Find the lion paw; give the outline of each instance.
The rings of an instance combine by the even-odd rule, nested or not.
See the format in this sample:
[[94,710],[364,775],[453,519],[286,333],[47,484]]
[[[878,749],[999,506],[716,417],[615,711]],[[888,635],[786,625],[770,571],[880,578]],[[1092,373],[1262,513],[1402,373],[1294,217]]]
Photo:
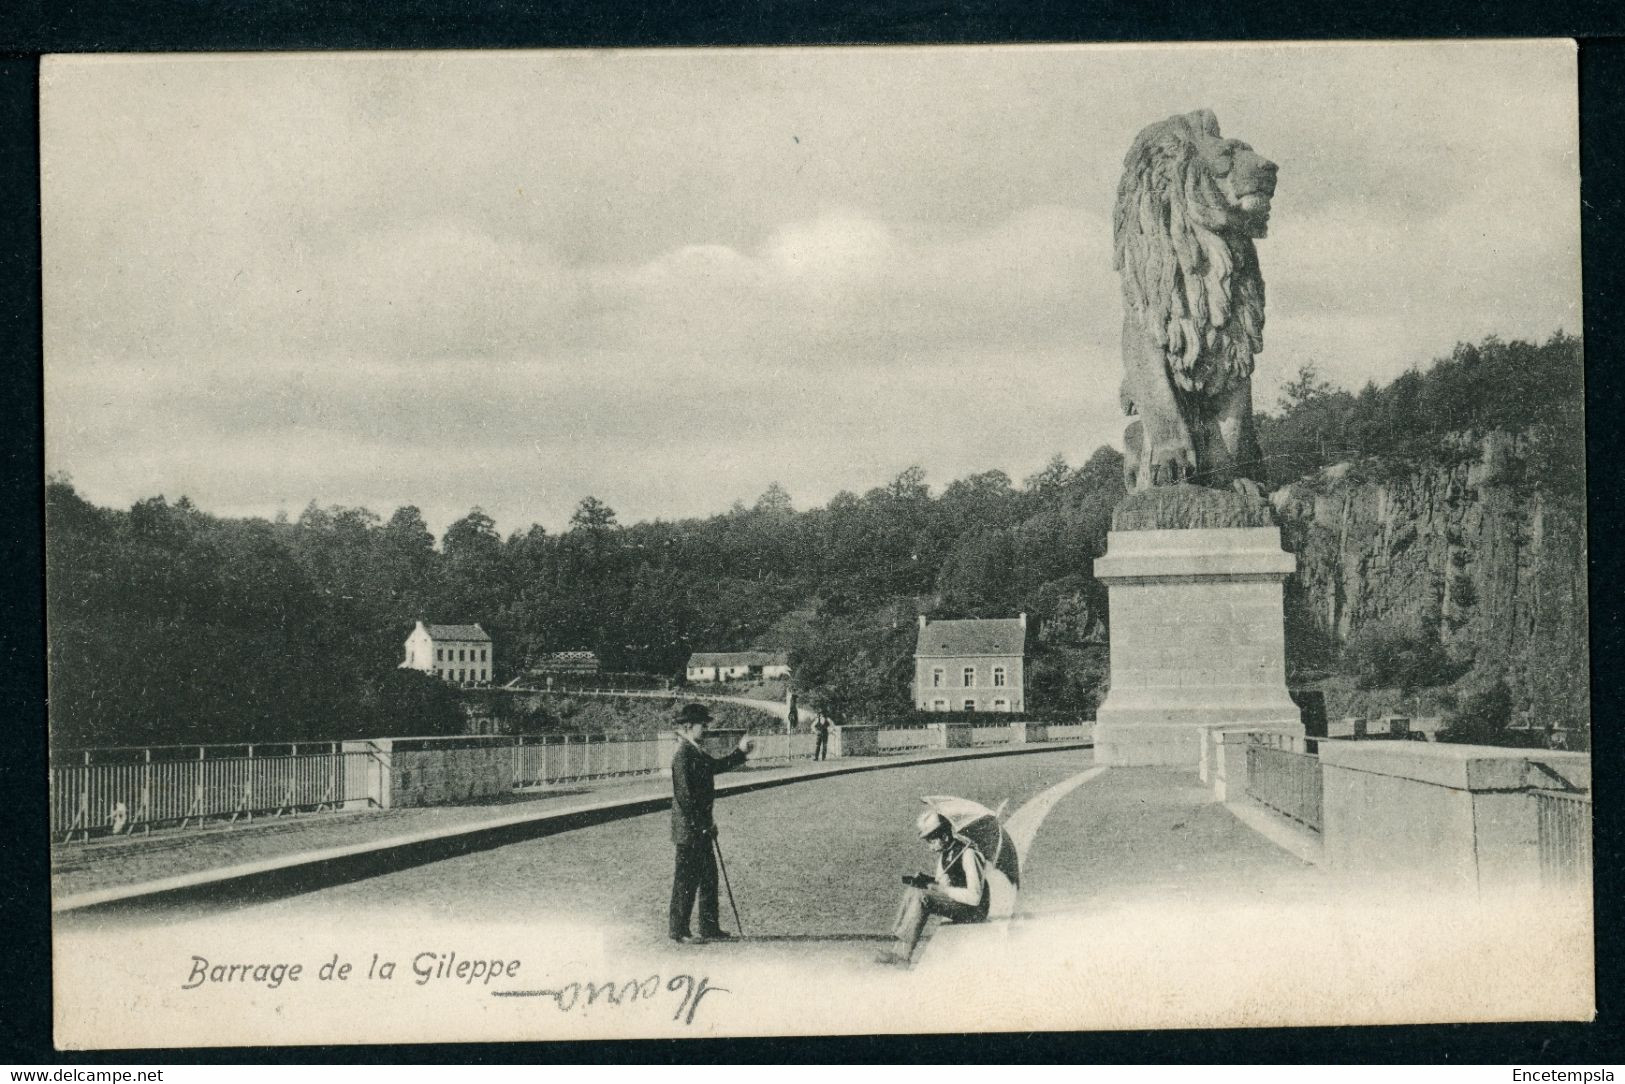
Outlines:
[[1152,455],[1151,480],[1153,486],[1178,484],[1188,479],[1195,472],[1195,463],[1193,451],[1187,447],[1174,446],[1155,450]]

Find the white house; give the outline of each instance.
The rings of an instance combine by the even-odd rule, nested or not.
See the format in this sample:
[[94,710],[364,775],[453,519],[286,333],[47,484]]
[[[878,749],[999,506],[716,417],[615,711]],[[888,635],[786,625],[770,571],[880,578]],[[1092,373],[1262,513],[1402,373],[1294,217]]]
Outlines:
[[399,666],[433,674],[443,680],[460,685],[481,685],[490,683],[493,666],[493,646],[491,638],[479,625],[426,625],[420,620],[405,642],[405,659]]
[[1026,614],[1022,613],[1018,618],[930,621],[921,615],[915,655],[916,669],[913,693],[916,707],[923,711],[1023,712],[1026,707],[1024,698]]
[[789,676],[790,670],[787,655],[781,652],[746,651],[748,652],[692,653],[685,669],[689,682],[710,682],[753,679],[785,678]]

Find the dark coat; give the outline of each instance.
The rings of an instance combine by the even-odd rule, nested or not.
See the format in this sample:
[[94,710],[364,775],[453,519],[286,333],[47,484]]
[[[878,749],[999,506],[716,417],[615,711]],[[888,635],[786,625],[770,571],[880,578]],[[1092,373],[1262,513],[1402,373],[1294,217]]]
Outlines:
[[737,768],[746,763],[746,754],[740,749],[723,758],[712,757],[688,741],[679,739],[672,764],[673,797],[672,808],[672,840],[679,846],[704,842],[713,829],[714,775]]

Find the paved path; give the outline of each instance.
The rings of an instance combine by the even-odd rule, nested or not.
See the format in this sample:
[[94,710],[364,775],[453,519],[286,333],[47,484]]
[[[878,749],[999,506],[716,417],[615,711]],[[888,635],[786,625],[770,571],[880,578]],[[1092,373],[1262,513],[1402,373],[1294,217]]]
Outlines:
[[1079,784],[1056,802],[1033,836],[1018,919],[1008,924],[942,927],[908,977],[916,991],[952,989],[961,993],[960,1018],[1030,1030],[1326,1025],[1512,1019],[1583,1019],[1592,1007],[1589,910],[1538,896],[1523,900],[1409,894],[1383,878],[1350,881],[1311,865],[1266,839],[1209,796],[1190,772],[1115,766]]
[[[983,759],[901,765],[723,797],[717,805],[722,844],[746,931],[754,942],[829,942],[822,951],[868,954],[886,937],[899,891],[898,876],[930,864],[911,831],[922,794],[958,794],[995,806],[1006,800],[1025,865],[1018,914],[1029,919],[1091,913],[1124,905],[1318,898],[1325,886],[1320,873],[1239,822],[1185,771],[1094,767],[1090,749],[1071,749]],[[494,920],[560,919],[609,926],[630,946],[660,940],[672,856],[665,812],[654,812],[454,857],[264,903],[190,901],[166,913],[173,920],[241,909],[274,920],[363,908],[435,921],[478,913]],[[245,852],[245,842],[267,853],[299,843],[403,832],[414,827],[475,824],[497,811],[486,806],[392,812],[283,824],[168,847],[165,841],[123,843],[111,864],[128,871]],[[645,780],[531,796],[539,808],[569,809],[589,800],[648,798],[670,792],[666,780]],[[814,765],[722,777],[727,784],[806,774]],[[523,797],[496,809],[511,814]]]
[[[494,825],[558,816],[619,803],[646,803],[670,798],[670,781],[657,775],[534,789],[470,805],[265,818],[254,821],[54,846],[52,885],[57,904],[96,893],[114,892],[162,880],[207,876],[224,868],[294,861],[303,856],[341,848],[387,847],[391,841],[479,831]],[[823,775],[895,770],[900,764],[1040,754],[1047,747],[1001,746],[975,750],[922,751],[882,757],[808,761],[731,773],[719,782],[724,789],[749,788]]]
[[1258,834],[1211,797],[1192,772],[1157,768],[1110,768],[1058,801],[1039,827],[1032,846],[1032,876],[1025,881],[1021,910],[1028,915],[1054,914],[1149,900],[1165,903],[1256,898],[1278,902],[1320,894],[1325,881],[1319,871]]
[[[901,889],[900,874],[929,869],[930,856],[912,830],[924,794],[957,794],[995,807],[1006,799],[1014,810],[1050,785],[1091,766],[1089,749],[910,766],[838,777],[720,799],[716,808],[722,847],[749,945],[727,946],[727,951],[798,944],[802,950],[867,963],[887,937]],[[623,948],[662,943],[673,855],[666,814],[650,814],[473,854],[251,908],[243,913],[257,920],[292,920],[366,908],[376,921],[388,924],[392,916],[417,921],[455,920],[476,913],[492,921],[577,923],[609,927]],[[724,925],[734,924],[724,895]]]

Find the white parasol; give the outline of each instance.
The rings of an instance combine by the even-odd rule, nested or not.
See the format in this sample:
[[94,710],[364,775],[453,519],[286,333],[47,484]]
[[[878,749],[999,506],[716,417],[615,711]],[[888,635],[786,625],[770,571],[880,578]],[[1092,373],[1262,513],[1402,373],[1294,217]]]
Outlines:
[[987,864],[1007,878],[1012,887],[1020,887],[1020,859],[1014,843],[1002,824],[1002,817],[1008,802],[1001,803],[996,811],[975,801],[955,796],[924,796],[922,801],[948,819],[956,835],[963,837],[980,853]]

